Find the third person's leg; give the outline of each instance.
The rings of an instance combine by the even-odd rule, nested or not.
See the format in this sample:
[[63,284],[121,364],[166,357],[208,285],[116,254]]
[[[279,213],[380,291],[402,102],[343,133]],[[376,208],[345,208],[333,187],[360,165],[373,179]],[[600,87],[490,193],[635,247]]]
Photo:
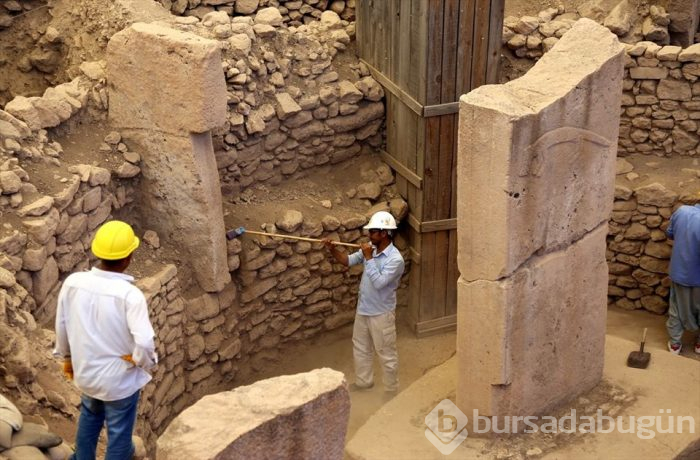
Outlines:
[[682,296],[682,288],[684,287],[672,282],[670,290],[669,303],[668,318],[666,324],[668,334],[670,339],[668,345],[671,352],[675,354],[679,354],[681,349],[681,341],[684,330],[683,325],[679,316],[679,296]]

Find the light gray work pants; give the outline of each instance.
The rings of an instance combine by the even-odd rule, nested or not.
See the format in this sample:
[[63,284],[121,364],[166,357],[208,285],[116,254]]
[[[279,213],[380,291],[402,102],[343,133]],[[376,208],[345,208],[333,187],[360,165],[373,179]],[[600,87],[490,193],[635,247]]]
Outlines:
[[395,312],[391,311],[377,316],[369,316],[356,314],[353,332],[353,353],[356,379],[355,384],[360,387],[370,387],[373,383],[373,364],[374,352],[376,351],[383,369],[383,382],[386,391],[398,391],[398,356],[396,342]]

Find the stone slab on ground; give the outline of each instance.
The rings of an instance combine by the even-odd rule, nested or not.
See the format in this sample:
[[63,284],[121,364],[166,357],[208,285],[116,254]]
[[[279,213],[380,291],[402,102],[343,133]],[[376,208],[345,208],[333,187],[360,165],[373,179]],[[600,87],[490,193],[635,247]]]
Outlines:
[[326,368],[305,373],[277,377],[261,381],[229,391],[206,396],[184,411],[170,424],[157,443],[157,458],[161,460],[246,459],[305,458],[342,459],[350,406],[350,399],[343,373]]
[[[659,409],[670,409],[672,415],[695,417],[695,433],[657,434],[653,439],[641,439],[634,433],[581,434],[576,437],[577,441],[553,450],[544,449],[541,458],[549,460],[563,459],[588,460],[603,458],[628,458],[671,459],[698,446],[698,433],[700,429],[700,391],[690,391],[700,380],[700,362],[672,355],[666,351],[653,351],[650,366],[645,370],[628,368],[625,364],[629,352],[638,348],[640,344],[608,335],[606,339],[604,380],[623,389],[637,398],[618,415],[622,416],[659,416]],[[360,460],[387,459],[441,459],[445,458],[425,436],[424,418],[442,399],[455,397],[457,358],[452,358],[428,372],[373,415],[358,431],[345,447],[348,458]],[[452,458],[496,458],[497,451],[484,451],[492,440],[480,438],[468,438],[451,454]]]

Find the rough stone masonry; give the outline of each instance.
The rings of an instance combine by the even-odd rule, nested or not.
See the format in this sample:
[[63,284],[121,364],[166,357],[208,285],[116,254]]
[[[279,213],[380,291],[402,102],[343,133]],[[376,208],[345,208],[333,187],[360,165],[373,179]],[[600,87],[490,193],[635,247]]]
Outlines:
[[591,20],[581,19],[524,77],[504,85],[484,86],[461,98],[458,177],[462,178],[458,190],[458,265],[461,276],[458,282],[458,406],[469,415],[476,408],[483,415],[537,415],[595,386],[602,377],[606,306],[607,270],[605,255],[607,224],[613,202],[618,119],[623,70],[623,48],[611,32]]

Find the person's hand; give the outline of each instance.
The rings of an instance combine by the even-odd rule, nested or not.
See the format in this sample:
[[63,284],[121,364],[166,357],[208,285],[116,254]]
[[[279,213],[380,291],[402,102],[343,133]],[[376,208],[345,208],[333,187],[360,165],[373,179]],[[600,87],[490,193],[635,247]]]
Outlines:
[[63,373],[67,380],[72,381],[74,377],[74,374],[72,366],[72,362],[70,358],[65,358],[63,362],[63,370],[62,368]]
[[363,253],[364,258],[367,260],[372,259],[372,252],[373,246],[369,243],[361,243],[360,246]]
[[135,363],[131,354],[126,354],[128,355],[123,355],[122,354],[121,359],[134,366],[136,366],[136,363]]
[[324,245],[327,249],[332,250],[335,246],[334,242],[328,238],[323,238],[322,241]]

